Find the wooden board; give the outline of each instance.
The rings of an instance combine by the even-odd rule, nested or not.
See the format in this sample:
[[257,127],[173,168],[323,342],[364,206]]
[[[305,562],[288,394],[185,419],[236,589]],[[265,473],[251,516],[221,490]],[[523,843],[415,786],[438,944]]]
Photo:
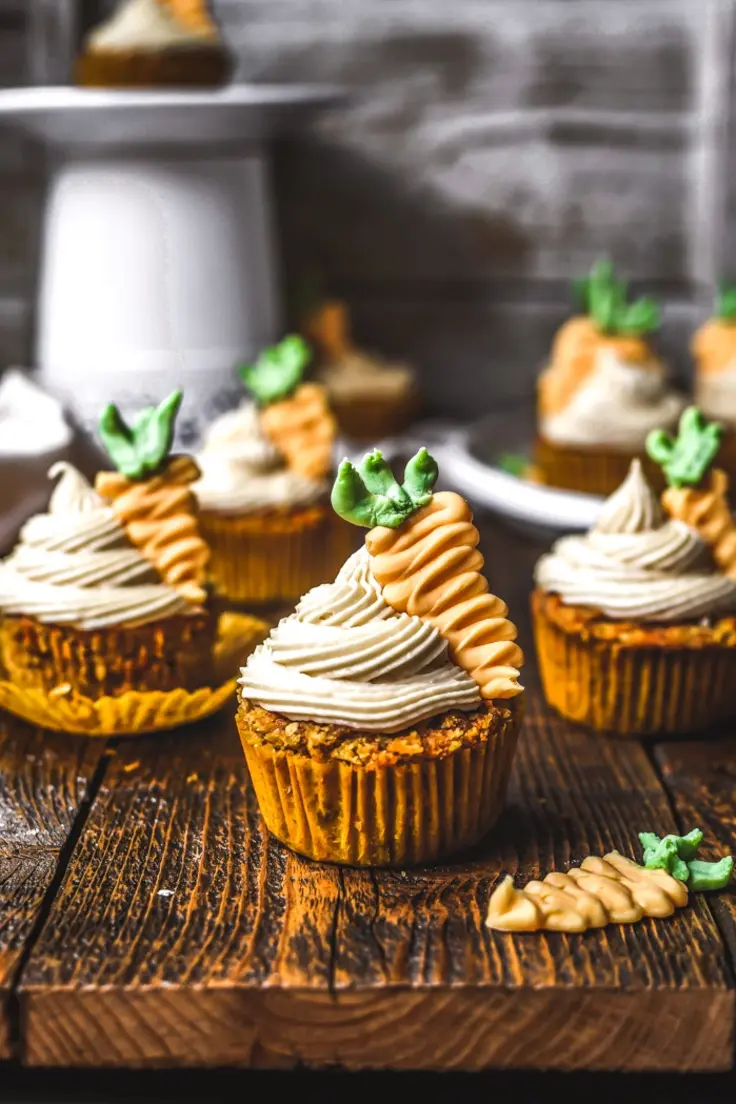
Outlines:
[[612,847],[634,854],[637,829],[674,830],[670,805],[645,752],[635,743],[611,743],[573,730],[532,703],[508,807],[497,832],[473,853],[436,869],[400,872],[361,872],[311,864],[265,838],[250,794],[232,721],[225,715],[191,734],[124,742],[111,762],[53,908],[23,975],[20,997],[26,1030],[23,1057],[30,1065],[113,1066],[208,1065],[280,1066],[298,1063],[388,1068],[723,1069],[730,1065],[735,1001],[726,951],[708,906],[701,899],[669,920],[576,935],[492,935],[482,925],[488,896],[502,869],[527,878]]
[[82,739],[58,735],[50,736],[31,726],[0,714],[0,1058],[10,1056],[13,1030],[11,1023],[11,994],[14,981],[42,913],[66,844],[82,805],[104,748]]

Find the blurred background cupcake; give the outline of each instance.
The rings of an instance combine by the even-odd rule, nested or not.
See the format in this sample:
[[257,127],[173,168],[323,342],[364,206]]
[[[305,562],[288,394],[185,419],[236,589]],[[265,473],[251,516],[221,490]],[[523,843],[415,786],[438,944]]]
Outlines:
[[723,283],[716,297],[714,315],[701,325],[693,337],[691,348],[695,364],[695,402],[706,416],[722,423],[725,431],[718,459],[719,466],[728,474],[732,500],[736,489],[736,286]]
[[630,302],[626,282],[617,279],[611,262],[602,259],[595,264],[588,278],[576,282],[576,292],[584,313],[567,321],[555,336],[548,364],[538,382],[538,434],[534,459],[544,481],[552,486],[594,494],[610,494],[624,478],[634,456],[642,460],[656,484],[662,473],[647,460],[644,446],[648,432],[657,427],[673,428],[686,400],[668,388],[665,366],[652,349],[648,338],[659,326],[659,308],[650,298]]
[[350,527],[334,517],[327,500],[327,478],[332,470],[336,426],[322,384],[302,381],[310,358],[309,348],[300,336],[290,336],[274,347],[264,350],[256,362],[241,369],[242,380],[254,397],[212,422],[198,458],[203,475],[194,488],[201,506],[203,532],[211,548],[210,573],[218,594],[235,602],[294,600],[305,590],[331,578],[352,544]]
[[230,73],[230,60],[206,0],[121,0],[110,17],[89,32],[75,64],[75,78],[79,85],[111,87],[200,86],[220,85]]

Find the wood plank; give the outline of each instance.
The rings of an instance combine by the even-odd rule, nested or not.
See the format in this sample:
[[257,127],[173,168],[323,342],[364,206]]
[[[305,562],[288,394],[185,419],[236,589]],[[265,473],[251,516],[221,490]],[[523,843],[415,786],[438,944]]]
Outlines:
[[260,826],[233,720],[226,712],[194,729],[164,737],[122,741],[101,787],[48,922],[21,981],[20,997],[26,1028],[23,1059],[40,1066],[281,1065],[297,1061],[300,1038],[328,1005],[331,944],[338,888],[337,872],[299,859],[268,838]]
[[[724,727],[721,739],[664,742],[655,746],[654,755],[672,799],[681,828],[701,827],[705,835],[702,851],[702,858],[715,859],[726,853],[736,856],[736,723]],[[709,902],[730,951],[732,961],[736,961],[736,900],[732,888],[727,892],[709,895]]]
[[58,734],[50,734],[0,713],[0,1059],[10,1056],[12,1043],[10,1016],[11,990],[28,940],[38,920],[56,873],[60,858],[104,750],[104,744]]

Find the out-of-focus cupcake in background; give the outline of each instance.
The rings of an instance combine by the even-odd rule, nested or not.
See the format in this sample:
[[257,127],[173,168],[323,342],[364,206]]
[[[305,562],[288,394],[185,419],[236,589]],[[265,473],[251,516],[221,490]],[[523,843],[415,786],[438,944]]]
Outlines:
[[415,372],[405,364],[386,361],[377,355],[357,349],[353,343],[348,308],[344,302],[327,299],[308,312],[304,322],[304,334],[316,349],[318,363],[317,374],[325,386],[342,434],[357,442],[375,441],[397,434],[406,429],[418,412],[420,404]]
[[111,87],[218,86],[230,76],[231,60],[211,13],[211,5],[205,0],[121,0],[110,17],[89,32],[75,66],[75,81],[82,86]]
[[333,468],[336,427],[323,385],[302,380],[310,359],[310,350],[301,337],[292,334],[275,347],[264,350],[255,363],[241,369],[242,380],[252,394],[238,408],[221,416],[210,426],[198,461],[203,476],[194,488],[200,503],[202,531],[211,549],[210,570],[215,589],[224,598],[238,602],[295,601],[304,590],[330,579],[354,545],[350,526],[335,517],[329,506],[327,480]]
[[725,429],[718,465],[729,475],[732,498],[736,481],[736,285],[723,284],[720,288],[716,300],[714,313],[695,333],[691,347],[695,363],[695,401],[706,416],[719,421]]
[[659,327],[659,308],[651,298],[630,301],[626,283],[616,278],[612,263],[602,260],[595,264],[589,277],[575,283],[584,313],[568,320],[556,334],[548,364],[538,381],[538,437],[535,449],[535,462],[548,485],[593,494],[609,495],[625,479],[632,459],[639,458],[657,487],[662,485],[661,473],[645,455],[647,433],[656,428],[673,429],[687,400],[670,388],[664,363],[655,353],[648,339]]

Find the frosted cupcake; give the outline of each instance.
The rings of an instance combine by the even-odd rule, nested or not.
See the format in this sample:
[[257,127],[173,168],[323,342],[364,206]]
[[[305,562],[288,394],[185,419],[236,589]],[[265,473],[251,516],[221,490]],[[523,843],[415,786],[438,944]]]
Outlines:
[[208,551],[198,531],[196,502],[190,488],[199,471],[190,457],[169,455],[180,391],[159,407],[142,412],[133,428],[126,426],[113,405],[102,415],[101,434],[119,471],[99,473],[94,489],[71,464],[56,464],[50,477],[58,479],[47,513],[28,520],[11,555],[0,564],[0,661],[5,678],[23,687],[52,694],[77,694],[94,699],[143,690],[195,689],[211,681],[214,629],[204,585]]
[[650,435],[649,454],[662,465],[669,487],[659,499],[635,459],[626,480],[605,505],[593,529],[586,535],[563,538],[537,564],[532,604],[536,641],[543,684],[548,701],[569,719],[622,735],[694,732],[736,715],[736,528],[726,500],[727,479],[718,468],[710,469],[720,441],[719,426],[707,425],[694,407],[683,414],[677,440],[659,432]]
[[646,459],[645,444],[648,433],[655,428],[673,429],[686,401],[669,389],[664,365],[651,348],[647,337],[659,327],[659,308],[648,298],[629,303],[626,284],[616,279],[611,263],[599,260],[589,278],[576,285],[586,314],[570,319],[556,335],[548,365],[538,382],[538,438],[535,449],[535,462],[546,484],[593,494],[610,494],[625,476],[633,457],[640,458],[650,479],[660,480],[660,472]]
[[206,0],[122,0],[110,17],[88,34],[75,68],[75,77],[78,84],[89,86],[118,87],[195,86],[222,84],[231,69],[229,59]]
[[309,319],[306,326],[307,335],[319,351],[319,377],[325,386],[342,434],[356,441],[373,441],[402,432],[418,413],[419,397],[415,374],[409,366],[387,362],[376,356],[357,350],[352,341],[346,304],[336,301],[327,301]]
[[717,419],[725,426],[724,438],[718,460],[720,467],[728,474],[732,489],[736,480],[736,287],[724,285],[719,289],[714,316],[706,321],[695,334],[692,343],[692,351],[695,362],[695,402],[707,417]]
[[323,389],[319,384],[301,382],[311,354],[300,337],[287,337],[276,347],[264,351],[256,363],[241,370],[243,381],[255,397],[213,422],[198,460],[203,474],[194,488],[200,503],[202,529],[211,549],[210,572],[216,590],[229,600],[240,601],[296,600],[305,590],[330,578],[349,549],[349,528],[337,522],[329,507],[327,478],[332,469],[336,426]]
[[358,471],[344,460],[331,495],[336,512],[351,522],[371,528],[363,547],[346,561],[334,583],[312,589],[243,667],[237,723],[261,811],[269,829],[288,846],[315,859],[361,865],[393,865],[429,861],[472,844],[492,827],[504,800],[521,714],[519,670],[523,658],[504,603],[489,593],[471,511],[463,499],[452,493],[432,494],[438,468],[424,449],[408,464],[402,486],[397,483],[378,451],[366,457]]

